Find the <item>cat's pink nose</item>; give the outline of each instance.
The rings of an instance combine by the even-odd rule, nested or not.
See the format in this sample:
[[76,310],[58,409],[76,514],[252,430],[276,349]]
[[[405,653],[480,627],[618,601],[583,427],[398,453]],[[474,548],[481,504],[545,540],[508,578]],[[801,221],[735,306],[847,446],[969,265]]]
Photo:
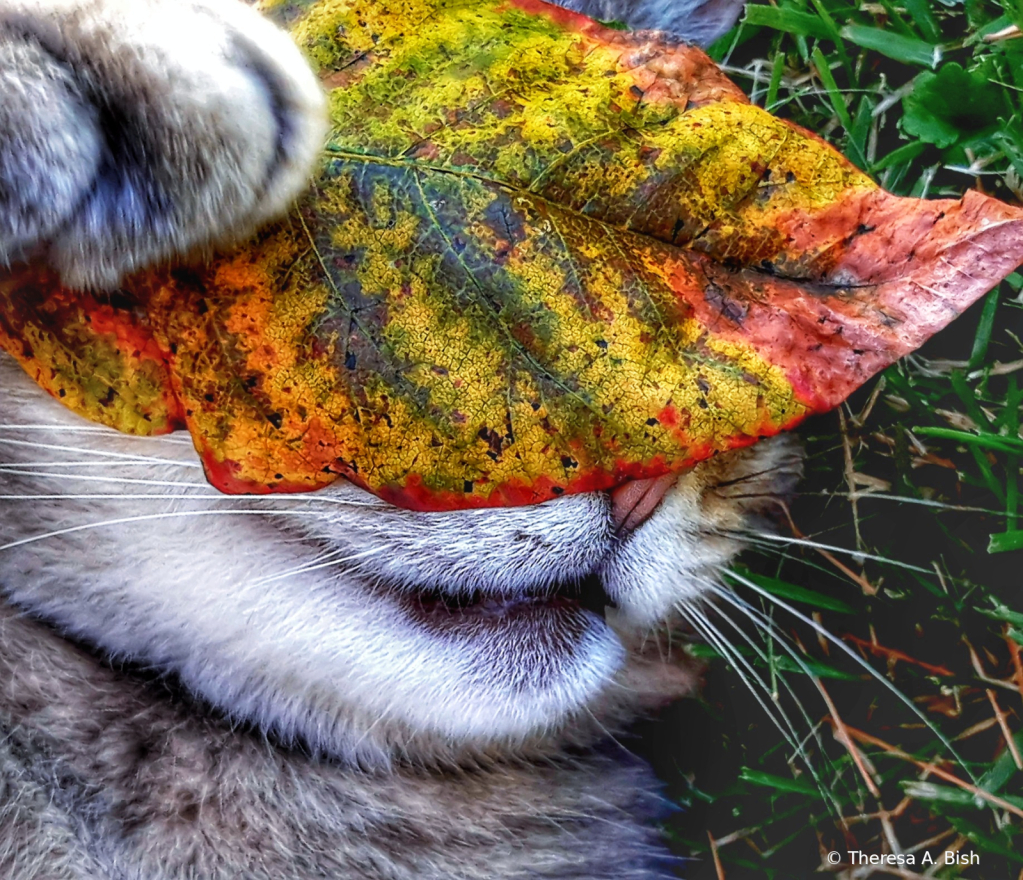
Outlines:
[[656,509],[666,493],[674,484],[678,478],[677,474],[670,473],[654,478],[631,480],[611,490],[612,512],[616,534],[625,535],[632,532],[645,522]]

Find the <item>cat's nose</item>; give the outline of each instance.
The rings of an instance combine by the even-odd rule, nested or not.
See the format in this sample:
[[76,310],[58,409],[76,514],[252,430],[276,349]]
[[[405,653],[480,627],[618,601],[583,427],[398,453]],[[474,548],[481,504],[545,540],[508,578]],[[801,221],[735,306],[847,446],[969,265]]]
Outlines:
[[616,534],[624,536],[634,531],[648,519],[659,505],[667,491],[674,485],[678,478],[677,474],[670,473],[658,477],[632,480],[622,484],[611,491],[612,515]]

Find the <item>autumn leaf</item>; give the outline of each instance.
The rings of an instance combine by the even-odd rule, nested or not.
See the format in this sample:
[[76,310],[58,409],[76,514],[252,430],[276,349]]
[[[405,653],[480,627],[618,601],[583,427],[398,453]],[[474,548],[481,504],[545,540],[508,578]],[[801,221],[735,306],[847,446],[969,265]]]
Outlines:
[[114,298],[63,291],[42,269],[27,267],[0,281],[0,341],[44,387],[93,420],[141,434],[189,427],[213,485],[229,493],[317,489],[343,475],[395,504],[420,509],[523,504],[684,469],[719,451],[746,445],[838,404],[870,376],[918,346],[1023,261],[1023,212],[973,192],[960,201],[922,201],[892,197],[815,136],[753,107],[701,51],[657,36],[616,31],[535,0],[318,0],[269,3],[264,10],[289,27],[329,90],[333,127],[318,181],[289,218],[213,264],[141,273]]

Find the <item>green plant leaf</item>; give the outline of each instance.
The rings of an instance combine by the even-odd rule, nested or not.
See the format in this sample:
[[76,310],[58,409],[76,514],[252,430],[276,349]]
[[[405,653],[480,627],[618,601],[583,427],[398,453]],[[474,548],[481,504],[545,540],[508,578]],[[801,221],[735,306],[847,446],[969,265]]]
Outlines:
[[901,125],[905,132],[940,148],[947,148],[963,137],[998,125],[999,115],[1007,113],[1009,109],[1001,92],[990,84],[987,77],[981,73],[965,70],[957,63],[951,62],[942,66],[937,73],[926,72],[917,76],[913,91],[903,99],[904,113]]

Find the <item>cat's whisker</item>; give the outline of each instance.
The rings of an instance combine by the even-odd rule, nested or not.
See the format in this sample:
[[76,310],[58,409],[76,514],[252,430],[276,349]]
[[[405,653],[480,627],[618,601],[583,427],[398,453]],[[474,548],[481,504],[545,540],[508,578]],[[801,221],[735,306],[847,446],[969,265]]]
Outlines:
[[[767,654],[736,622],[719,607],[713,606],[714,612],[729,624],[762,662],[770,666],[771,660]],[[812,721],[789,684],[783,675],[777,674],[777,678],[796,703],[807,725],[812,726]],[[784,648],[786,647],[772,620],[766,630],[767,634]],[[795,735],[795,727],[785,714],[783,709],[777,701],[779,696],[775,690],[767,689],[773,701],[775,701],[786,720],[791,731]],[[703,579],[701,584],[716,595],[721,595],[725,590],[719,587],[711,579]],[[751,621],[762,627],[762,622],[749,613],[754,609],[735,606],[743,613],[750,617]],[[808,763],[806,755],[799,751],[798,756]]]
[[[762,481],[779,473],[792,473],[792,464],[783,462],[764,469],[743,474],[732,479],[725,480],[721,480],[715,484],[714,491],[716,492],[724,487],[729,487],[739,485],[746,482],[757,481]],[[763,493],[766,494],[772,494],[772,498],[777,493]]]
[[316,557],[310,562],[304,565],[298,566],[270,576],[265,576],[252,581],[252,585],[263,585],[287,579],[296,575],[317,571],[357,561],[377,555],[389,549],[385,544],[357,553],[341,556],[341,551],[334,551],[322,554]]
[[[793,654],[783,635],[774,622],[747,604],[734,601],[728,590],[709,579],[705,579],[700,582],[711,593],[726,601],[747,617],[787,653]],[[769,665],[771,660],[767,653],[727,614],[719,606],[713,605],[713,611],[733,627],[740,637],[745,641],[760,660]],[[777,674],[777,678],[796,702],[806,723],[812,726],[812,721],[782,674]],[[778,699],[778,693],[774,691],[771,698]]]
[[[178,488],[199,488],[212,490],[210,484],[205,481],[182,481],[124,477],[117,475],[102,475],[83,474],[70,477],[76,481],[86,481],[110,483],[118,485],[136,485],[159,486]],[[68,474],[42,471],[28,469],[21,465],[17,466],[0,465],[0,473],[37,479],[54,479],[64,481],[70,479]],[[110,465],[104,461],[105,467]]]
[[772,594],[739,572],[718,567],[722,574],[734,579],[766,600],[788,612],[809,627],[839,650],[851,658],[877,682],[895,695],[902,704],[936,736],[949,753],[969,776],[971,781],[976,784],[978,780],[972,770],[962,758],[948,739],[932,721],[886,677],[880,673],[842,640],[834,635],[825,627],[778,597]]
[[[743,683],[788,744],[798,750],[796,733],[787,715],[774,699],[770,689],[753,667],[709,619],[704,613],[687,601],[675,605],[702,637],[706,639],[733,668]],[[809,766],[809,762],[805,755],[801,757]]]
[[214,494],[214,492],[200,493],[64,493],[42,494],[20,494],[0,495],[0,500],[5,501],[75,500],[179,500],[183,499],[190,500],[200,499],[212,501],[237,501],[242,499],[234,497]]
[[[746,601],[726,586],[708,579],[704,582],[709,592],[744,615],[756,626],[772,639],[814,684],[818,691],[822,690],[817,676],[806,662],[792,646],[789,639],[772,618]],[[716,604],[713,610],[735,628],[764,662],[770,662],[769,658],[731,618]],[[784,676],[779,674],[778,678],[799,707],[804,720],[810,728],[814,728],[814,723]],[[826,756],[819,735],[813,735],[821,750],[821,754]]]
[[221,517],[238,515],[243,516],[251,515],[266,517],[270,516],[318,518],[322,515],[316,511],[288,510],[284,511],[265,508],[260,509],[193,510],[183,511],[169,511],[160,513],[136,515],[111,519],[69,527],[27,537],[0,545],[0,552],[22,546],[70,534],[106,527],[124,525],[145,521],[177,518],[211,516]]
[[127,442],[150,443],[156,441],[192,447],[194,445],[189,434],[182,432],[176,432],[164,434],[144,435],[125,434],[101,425],[83,424],[68,424],[63,422],[59,424],[30,423],[0,424],[0,432],[37,431],[50,434],[57,432],[64,434],[73,433],[103,435],[117,437],[119,442]]
[[161,494],[146,495],[125,493],[88,495],[53,494],[1,496],[5,499],[30,498],[41,500],[55,498],[81,498],[85,497],[134,499],[147,498],[191,498],[236,499],[244,497],[251,503],[259,503],[263,499],[276,503],[285,502],[352,507],[359,506],[371,507],[379,505],[377,501],[335,497],[314,491],[306,493],[271,493],[265,496],[235,496],[225,495],[205,481],[185,481],[163,480],[105,475],[55,473],[30,469],[34,467],[44,467],[101,466],[108,469],[109,462],[58,462],[20,463],[16,465],[0,465],[0,473],[37,479],[44,479],[104,482],[119,485],[139,485],[174,488],[193,488],[207,491],[183,495]]
[[802,546],[834,553],[840,553],[863,559],[884,563],[908,570],[933,576],[933,570],[903,562],[883,556],[869,553],[859,550],[818,542],[808,538],[799,538],[791,536],[775,535],[769,532],[760,531],[718,530],[719,534],[737,538],[749,543],[767,546],[774,544]]
[[852,493],[848,492],[801,492],[800,495],[839,498],[847,500],[855,498],[859,502],[876,499],[916,505],[957,512],[977,512],[1002,516],[1006,511],[982,507],[949,504],[942,502],[925,499],[871,492]]
[[778,499],[776,493],[768,491],[762,492],[730,492],[726,493],[720,492],[715,492],[719,497],[731,500],[770,499],[776,502],[781,503]]
[[[78,500],[199,500],[222,503],[268,503],[265,513],[275,513],[275,508],[271,506],[281,503],[304,504],[310,507],[318,505],[373,506],[370,502],[361,502],[330,498],[321,498],[309,499],[298,496],[285,494],[265,496],[252,496],[226,495],[207,485],[199,484],[183,484],[192,485],[197,489],[206,491],[171,493],[143,493],[121,492],[99,493],[52,493],[48,494],[26,493],[0,495],[0,500],[5,501]],[[158,485],[175,485],[172,483],[154,483]],[[316,515],[315,510],[310,510],[308,515]]]
[[[9,468],[32,468],[39,467],[62,468],[103,468],[108,469],[112,466],[110,460],[64,460],[49,459],[40,461],[22,460],[0,464],[0,472],[7,473]],[[125,469],[134,468],[148,467],[152,464],[144,460],[132,460],[118,463],[118,467]],[[185,467],[184,463],[174,462],[160,462],[164,464],[181,465]],[[201,465],[196,466],[201,470]]]
[[[782,673],[775,671],[773,675],[796,704],[809,733],[800,740],[796,728],[779,701],[777,692],[769,691],[772,700],[792,736],[784,738],[793,749],[792,758],[799,758],[806,767],[835,816],[841,814],[841,807],[831,791],[831,787],[825,784],[812,760],[805,750],[805,742],[812,738],[816,743],[820,754],[827,763],[831,764],[819,735],[819,726],[813,722],[795,691]],[[814,682],[820,690],[820,685],[813,673],[789,645],[775,623],[723,587],[708,579],[702,582],[712,593],[730,604],[746,616],[766,633]],[[770,667],[772,662],[766,652],[726,613],[715,604],[714,612],[729,624],[764,664]],[[718,629],[719,634],[724,638],[724,634]]]
[[52,434],[58,432],[63,434],[74,433],[96,434],[101,435],[115,433],[109,428],[100,425],[80,424],[68,425],[62,424],[30,423],[18,424],[0,424],[0,432],[10,432],[15,433],[23,431],[38,431]]
[[65,453],[75,453],[94,456],[100,458],[132,462],[175,466],[189,468],[201,468],[201,464],[197,461],[184,461],[159,457],[109,451],[63,444],[51,444],[0,437],[0,445],[12,446]]

